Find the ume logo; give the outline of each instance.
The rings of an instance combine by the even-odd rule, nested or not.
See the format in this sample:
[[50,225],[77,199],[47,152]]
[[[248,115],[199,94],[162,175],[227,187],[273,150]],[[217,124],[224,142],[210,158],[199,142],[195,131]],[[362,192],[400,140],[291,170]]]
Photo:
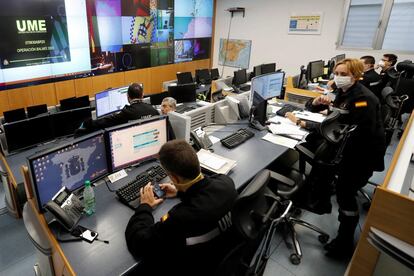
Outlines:
[[18,28],[19,33],[42,33],[47,32],[46,24],[46,20],[16,20],[17,30]]

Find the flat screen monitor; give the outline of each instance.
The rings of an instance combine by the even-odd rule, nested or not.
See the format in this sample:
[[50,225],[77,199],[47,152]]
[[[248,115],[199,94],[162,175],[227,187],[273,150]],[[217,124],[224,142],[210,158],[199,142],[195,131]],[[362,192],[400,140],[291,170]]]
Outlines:
[[197,83],[206,84],[207,84],[211,83],[211,78],[210,73],[208,69],[198,69],[195,71],[196,81]]
[[87,96],[76,97],[68,98],[69,99],[60,100],[60,110],[63,111],[80,108],[85,107],[89,107],[90,105],[89,96],[85,95]]
[[61,111],[50,115],[52,118],[53,129],[55,137],[60,137],[74,134],[75,130],[79,128],[82,123],[86,120],[91,118],[91,111],[90,107],[85,107],[83,108],[76,109],[65,111]]
[[17,121],[26,119],[26,115],[25,110],[24,108],[18,108],[20,109],[11,110],[3,112],[4,120],[7,123],[15,122]]
[[210,70],[210,75],[212,80],[216,80],[220,78],[218,77],[220,77],[218,68],[214,68]]
[[324,61],[320,60],[316,61],[313,61],[308,64],[307,74],[308,76],[308,80],[311,81],[324,75]]
[[40,104],[42,105],[28,106],[27,108],[27,112],[28,118],[31,118],[48,112],[47,105],[45,104]]
[[258,123],[264,127],[267,119],[267,100],[260,95],[259,93],[255,92],[253,92],[252,99],[252,104],[250,113],[249,122],[254,125]]
[[128,104],[128,86],[107,90],[96,94],[95,97],[96,107],[96,111],[97,119],[101,117],[120,110],[126,105]]
[[193,83],[193,80],[191,72],[179,72],[176,74],[177,78],[177,82],[179,85],[182,84],[186,84]]
[[341,60],[345,59],[346,55],[345,57],[345,54],[339,54],[341,55],[337,55],[336,58],[336,62],[343,61]]
[[190,84],[180,85],[172,85],[168,87],[168,92],[169,96],[174,98],[177,102],[178,103],[191,102],[195,102],[196,100],[196,86],[195,82]]
[[161,105],[162,102],[164,98],[168,97],[169,96],[168,92],[161,92],[163,93],[153,94],[149,96],[150,98],[150,104],[153,105]]
[[3,125],[5,133],[8,149],[9,152],[11,152],[22,149],[44,142],[54,139],[53,130],[53,126],[51,123],[51,119],[49,115],[45,115],[32,118],[11,123],[7,123]]
[[167,116],[159,116],[146,120],[142,120],[107,129],[107,138],[112,172],[156,157],[162,145],[167,142]]
[[238,86],[247,82],[247,74],[246,69],[240,69],[242,70],[234,71],[233,84],[237,86]]
[[63,186],[67,187],[71,192],[82,188],[86,180],[94,181],[108,173],[108,165],[105,145],[104,132],[100,131],[59,146],[28,158],[28,163],[39,210],[44,213],[44,206]]
[[262,64],[261,67],[261,74],[266,74],[271,73],[276,71],[276,63],[270,63],[266,64]]
[[[252,79],[252,86],[251,93],[258,93],[263,99],[267,100],[275,97],[279,97],[281,95],[283,86],[284,78],[284,72],[276,72],[268,74],[259,76]],[[249,98],[254,99],[254,96]]]

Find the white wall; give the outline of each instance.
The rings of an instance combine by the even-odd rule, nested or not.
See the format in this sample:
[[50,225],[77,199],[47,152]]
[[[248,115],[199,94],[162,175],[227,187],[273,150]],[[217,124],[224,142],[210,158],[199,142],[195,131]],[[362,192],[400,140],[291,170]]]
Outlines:
[[[373,55],[378,61],[385,51],[361,50],[336,50],[336,43],[340,29],[344,6],[344,0],[227,0],[217,0],[215,33],[213,67],[217,67],[222,71],[222,66],[218,66],[218,58],[220,38],[227,38],[231,14],[225,10],[231,7],[246,7],[246,14],[244,18],[241,13],[235,14],[232,22],[230,38],[252,40],[252,48],[250,60],[250,70],[256,65],[263,63],[276,62],[278,68],[283,68],[289,76],[298,74],[300,65],[306,65],[309,61],[322,59],[327,60],[338,54],[345,53],[347,57],[353,57],[358,58],[364,55]],[[288,35],[289,17],[291,13],[311,13],[313,12],[323,12],[322,30],[320,35]],[[400,61],[406,59],[414,59],[414,55],[405,55],[397,53]],[[223,76],[230,75],[237,68],[225,67]]]

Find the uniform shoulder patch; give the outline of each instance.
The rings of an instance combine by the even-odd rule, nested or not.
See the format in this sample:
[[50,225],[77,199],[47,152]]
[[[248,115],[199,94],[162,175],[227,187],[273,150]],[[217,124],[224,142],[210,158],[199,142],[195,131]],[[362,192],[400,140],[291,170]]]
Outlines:
[[168,213],[164,215],[163,215],[160,220],[162,221],[160,222],[165,222],[169,217],[169,213]]
[[358,107],[356,108],[361,107],[366,107],[368,105],[367,102],[368,101],[358,101],[360,102],[355,102],[355,107]]

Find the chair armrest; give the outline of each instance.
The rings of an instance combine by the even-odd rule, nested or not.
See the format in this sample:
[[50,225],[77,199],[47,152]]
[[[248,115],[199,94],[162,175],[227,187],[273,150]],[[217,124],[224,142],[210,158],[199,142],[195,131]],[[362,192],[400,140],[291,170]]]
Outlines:
[[278,173],[271,171],[270,170],[270,175],[272,179],[274,179],[279,182],[280,182],[285,185],[291,187],[295,187],[295,181]]
[[300,156],[302,156],[309,160],[314,160],[315,156],[315,154],[313,153],[305,147],[301,145],[296,145],[295,149],[299,152]]

